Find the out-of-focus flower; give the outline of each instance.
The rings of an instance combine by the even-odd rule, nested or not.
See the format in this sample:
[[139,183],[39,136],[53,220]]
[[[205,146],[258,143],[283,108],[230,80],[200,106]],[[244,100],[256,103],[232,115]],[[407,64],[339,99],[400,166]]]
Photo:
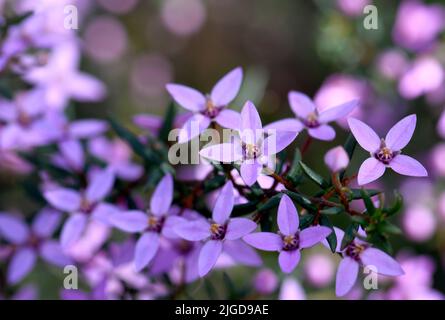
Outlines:
[[406,70],[409,64],[408,59],[406,55],[402,50],[396,49],[389,49],[380,54],[377,59],[377,68],[380,73],[381,74],[388,79],[394,80],[399,78]]
[[440,196],[437,205],[438,211],[444,221],[445,219],[445,192],[443,192]]
[[108,167],[121,179],[131,181],[137,180],[143,173],[143,168],[139,165],[131,161],[132,152],[128,145],[121,140],[110,141],[103,137],[98,137],[89,141],[89,149],[92,155],[108,164]]
[[326,123],[339,120],[350,114],[358,104],[358,100],[354,100],[343,103],[337,106],[320,111],[308,96],[302,93],[294,91],[290,91],[288,97],[290,106],[298,119],[285,119],[274,122],[266,126],[267,129],[272,129],[282,131],[299,132],[305,128],[308,130],[309,135],[316,139],[325,140],[333,140],[335,137],[335,130],[329,125]]
[[116,19],[111,17],[103,16],[101,17],[97,17],[86,26],[84,36],[85,46],[84,44],[85,51],[90,57],[99,62],[103,62],[107,63],[116,61],[122,57],[127,47],[127,36],[126,31],[121,23]]
[[161,180],[155,189],[150,202],[150,209],[147,214],[141,211],[134,210],[115,214],[110,217],[110,223],[117,228],[127,232],[141,232],[142,234],[137,243],[135,249],[134,265],[137,271],[141,270],[149,264],[155,256],[159,249],[161,237],[174,238],[176,237],[173,230],[175,223],[175,217],[171,213],[171,206],[173,199],[173,178],[170,174],[166,174]]
[[439,61],[433,57],[427,56],[422,56],[417,58],[401,78],[398,87],[399,92],[405,99],[412,99],[432,91],[440,87],[444,80],[444,71],[443,67]]
[[401,154],[401,150],[408,144],[412,137],[416,124],[416,115],[409,115],[401,120],[391,128],[384,139],[380,139],[373,129],[361,121],[350,117],[348,121],[351,130],[358,143],[371,154],[371,157],[364,161],[359,170],[358,177],[358,184],[363,185],[371,182],[379,178],[384,174],[386,167],[390,167],[399,174],[411,176],[424,177],[428,175],[426,169],[416,160],[408,156]]
[[63,227],[60,239],[62,247],[67,248],[75,243],[80,238],[84,231],[90,218],[108,224],[108,218],[118,210],[115,207],[102,201],[111,190],[114,184],[114,173],[109,169],[105,169],[95,174],[85,190],[81,192],[72,189],[64,188],[57,188],[45,191],[44,194],[45,199],[55,208],[61,211],[70,213],[70,216]]
[[407,209],[403,216],[403,228],[408,238],[417,242],[421,242],[429,240],[435,232],[437,223],[433,212],[429,208],[420,205],[416,205]]
[[189,0],[185,2],[181,0],[167,0],[163,2],[161,10],[161,18],[166,28],[171,32],[179,36],[188,36],[198,31],[204,23],[206,18],[206,13],[204,5],[201,0]]
[[249,234],[243,237],[243,240],[250,245],[258,249],[268,251],[279,251],[279,264],[282,271],[286,273],[292,272],[298,264],[300,260],[300,250],[313,246],[325,239],[331,232],[330,228],[319,226],[310,227],[300,231],[299,228],[299,218],[298,213],[292,201],[287,195],[283,195],[278,208],[277,221],[279,229],[279,233],[263,232]]
[[10,214],[0,213],[0,236],[15,246],[9,265],[7,275],[7,280],[9,284],[13,285],[19,282],[28,274],[32,271],[39,255],[48,263],[58,266],[64,266],[72,263],[70,259],[63,253],[62,249],[57,241],[51,239],[52,234],[56,231],[60,223],[61,217],[60,213],[49,208],[43,208],[35,218],[30,229],[23,220]]
[[307,280],[313,285],[317,287],[321,287],[329,285],[333,278],[334,274],[334,266],[333,262],[331,258],[325,254],[318,253],[309,256],[306,260],[304,265],[304,269]]
[[[445,27],[445,8],[441,5],[436,4],[432,5],[425,4],[421,1],[415,0],[405,0],[400,6],[398,10],[395,23],[392,34],[395,42],[401,46],[411,50],[418,51],[426,48],[433,43],[437,36]],[[419,28],[420,25],[424,27]]]
[[347,153],[343,147],[341,146],[337,146],[337,147],[330,149],[325,155],[324,159],[325,163],[329,168],[332,172],[338,172],[344,169],[348,166],[349,162],[349,157]]
[[337,5],[342,12],[349,16],[355,17],[359,16],[363,14],[363,10],[367,5],[371,3],[371,0],[337,0]]
[[44,66],[32,68],[24,77],[28,82],[36,86],[36,88],[43,90],[45,94],[45,101],[48,107],[58,110],[62,109],[66,106],[69,99],[73,98],[79,101],[97,101],[104,97],[106,90],[103,84],[95,78],[85,73],[80,72],[77,70],[79,62],[80,56],[79,50],[76,44],[72,42],[66,42],[57,46],[51,54],[48,64]]
[[337,238],[337,252],[342,253],[343,258],[339,265],[336,276],[336,287],[335,291],[337,296],[344,296],[351,290],[355,283],[358,276],[359,267],[373,266],[378,274],[390,276],[397,276],[405,274],[403,270],[397,261],[381,250],[373,248],[367,243],[357,238],[343,250],[339,250],[344,236],[344,232],[338,228],[334,228]]
[[306,295],[303,288],[299,282],[295,279],[290,277],[288,277],[283,280],[279,294],[278,300],[306,300]]
[[445,139],[445,111],[443,111],[438,122],[437,129],[438,134],[443,138]]
[[229,103],[236,97],[240,88],[242,80],[242,69],[238,67],[227,74],[215,84],[209,96],[205,96],[197,90],[183,85],[175,84],[167,84],[166,88],[175,101],[180,105],[194,114],[184,125],[179,136],[179,143],[183,143],[192,139],[198,135],[208,127],[213,120],[223,127],[227,128],[236,129],[240,129],[240,118],[239,113],[226,108]]
[[[246,185],[251,186],[256,182],[263,167],[267,167],[272,170],[274,169],[269,159],[284,149],[294,140],[297,134],[296,132],[282,131],[271,129],[267,130],[263,129],[260,117],[256,108],[252,102],[247,101],[242,110],[241,115],[241,123],[239,127],[239,132],[240,138],[234,136],[234,141],[210,146],[205,148],[200,151],[200,155],[208,159],[225,163],[228,162],[241,162],[240,173]],[[265,139],[265,133],[270,134]]]
[[278,285],[278,278],[275,273],[275,272],[270,269],[262,269],[255,275],[253,281],[253,285],[255,289],[259,294],[264,295],[269,295],[271,294],[277,289]]
[[244,218],[229,218],[234,205],[233,183],[229,180],[224,186],[219,196],[212,213],[212,220],[210,223],[203,219],[197,219],[193,221],[184,223],[178,223],[174,228],[176,232],[180,237],[190,241],[199,241],[206,240],[200,252],[198,263],[198,272],[201,277],[205,276],[214,266],[217,260],[221,254],[223,249],[223,245],[226,240],[237,240],[241,238],[245,235],[253,231],[256,227],[256,223],[251,220]]
[[435,145],[432,151],[431,156],[431,160],[435,173],[440,176],[445,176],[445,161],[442,160],[445,158],[445,143],[437,143],[439,144]]

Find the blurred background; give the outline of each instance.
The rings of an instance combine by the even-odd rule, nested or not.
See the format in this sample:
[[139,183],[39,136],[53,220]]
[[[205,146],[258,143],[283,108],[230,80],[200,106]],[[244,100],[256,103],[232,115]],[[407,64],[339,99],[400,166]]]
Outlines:
[[[445,131],[445,1],[426,1],[316,0],[312,1],[230,0],[83,0],[78,2],[80,13],[79,31],[84,53],[81,68],[103,80],[108,89],[107,99],[101,104],[79,104],[76,108],[76,118],[92,117],[103,118],[110,114],[134,130],[140,130],[132,121],[134,115],[147,113],[163,116],[170,101],[164,84],[177,81],[208,93],[219,78],[234,67],[241,66],[245,75],[241,91],[232,107],[239,110],[248,98],[256,104],[265,123],[292,116],[286,94],[291,90],[301,91],[312,97],[320,109],[328,108],[350,99],[360,98],[362,106],[354,115],[364,120],[382,135],[396,122],[407,114],[416,113],[418,117],[417,130],[406,151],[427,166],[430,176],[424,179],[409,179],[389,172],[372,187],[384,189],[390,196],[397,187],[405,198],[404,210],[395,218],[403,233],[392,238],[393,250],[408,275],[395,280],[381,279],[381,291],[363,292],[359,287],[350,294],[349,298],[443,298],[445,294]],[[338,260],[327,249],[318,247],[307,251],[298,270],[287,279],[278,271],[275,255],[265,255],[265,270],[254,276],[256,270],[243,267],[232,268],[229,273],[234,280],[249,285],[246,278],[274,298],[281,295],[298,298],[334,298],[333,288]],[[347,135],[344,123],[337,123],[337,140],[330,142],[315,141],[307,153],[305,162],[324,173],[329,173],[323,162],[323,155],[329,149],[343,143]],[[0,180],[0,200],[3,208],[16,208],[24,196],[7,172],[2,172]],[[375,30],[365,30],[363,8],[370,3],[377,8],[379,27]],[[359,148],[350,167],[357,169],[367,154]],[[214,274],[209,278],[220,293],[224,290],[221,274]],[[54,297],[55,292],[40,277],[43,271],[33,278],[48,288],[42,297]],[[197,297],[206,297],[202,284],[197,284],[193,294]],[[301,146],[306,136],[303,132],[293,145]]]

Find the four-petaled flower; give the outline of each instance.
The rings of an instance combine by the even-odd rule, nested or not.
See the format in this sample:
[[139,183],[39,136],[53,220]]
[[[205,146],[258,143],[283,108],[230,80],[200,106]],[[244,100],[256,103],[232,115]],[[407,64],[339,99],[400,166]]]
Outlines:
[[[340,247],[344,236],[344,232],[338,228],[334,228],[337,239],[337,247],[336,252],[340,253],[343,258],[340,263],[337,271],[336,280],[336,296],[344,296],[351,290],[358,276],[359,266],[368,267],[373,271],[379,274],[389,276],[399,276],[405,273],[397,261],[381,250],[374,248],[369,244],[356,238],[345,248],[341,251]],[[324,245],[329,248],[327,241],[324,241]],[[365,233],[361,230],[358,232],[365,236]]]
[[223,250],[223,245],[227,241],[237,240],[241,238],[245,235],[253,231],[256,227],[256,223],[249,219],[245,218],[229,218],[234,205],[234,196],[233,185],[230,180],[224,186],[214,206],[211,222],[204,219],[197,219],[193,221],[176,224],[174,228],[177,235],[189,241],[199,241],[206,240],[200,252],[198,260],[198,272],[201,277],[205,276],[214,266]]
[[213,145],[205,148],[200,151],[201,156],[215,161],[226,162],[241,162],[240,173],[246,185],[251,186],[256,182],[259,174],[264,167],[268,167],[273,170],[272,157],[288,146],[296,137],[297,133],[284,131],[268,130],[263,129],[260,117],[256,108],[252,102],[247,101],[244,106],[241,112],[241,125],[239,129],[239,137],[235,136],[231,142]]
[[348,121],[351,131],[359,144],[366,150],[370,152],[371,157],[364,161],[359,170],[358,177],[358,184],[363,185],[371,182],[379,178],[384,174],[386,167],[389,167],[398,173],[404,175],[420,177],[424,177],[428,175],[426,169],[416,160],[411,157],[401,154],[401,150],[408,144],[412,137],[416,124],[416,115],[409,115],[401,120],[391,128],[384,139],[380,139],[373,129],[361,121],[354,118],[349,118]]
[[291,200],[287,195],[283,195],[278,208],[277,221],[279,229],[278,233],[262,232],[249,234],[243,237],[243,240],[252,246],[258,249],[268,251],[276,251],[280,252],[279,257],[279,264],[282,271],[286,273],[292,272],[299,262],[300,258],[300,250],[311,247],[325,239],[332,231],[330,228],[321,226],[313,226],[300,231],[299,228],[299,218],[297,210]]
[[151,198],[150,204],[150,208],[147,213],[137,210],[133,210],[121,213],[117,213],[111,216],[109,220],[111,224],[117,228],[130,233],[141,232],[142,234],[136,244],[134,258],[134,262],[136,271],[140,271],[150,263],[158,252],[160,245],[161,237],[170,238],[172,239],[177,238],[172,229],[175,223],[176,216],[173,215],[171,206],[173,199],[173,179],[170,174],[166,174],[156,187]]
[[179,134],[179,143],[183,143],[192,139],[204,131],[210,124],[213,121],[226,128],[237,129],[240,121],[238,112],[232,110],[226,109],[227,105],[236,97],[240,88],[242,80],[242,69],[239,67],[231,71],[218,81],[211,91],[210,95],[205,95],[194,89],[183,85],[175,84],[167,84],[166,88],[174,100],[180,105],[193,113],[183,126]]
[[327,123],[341,119],[351,113],[358,104],[358,100],[351,100],[340,105],[328,108],[323,111],[319,112],[316,106],[310,98],[304,94],[296,91],[290,91],[288,97],[292,111],[296,114],[296,119],[285,119],[274,122],[265,127],[271,129],[287,131],[299,132],[305,128],[307,129],[310,136],[320,140],[333,140],[336,134],[334,129],[329,125]]

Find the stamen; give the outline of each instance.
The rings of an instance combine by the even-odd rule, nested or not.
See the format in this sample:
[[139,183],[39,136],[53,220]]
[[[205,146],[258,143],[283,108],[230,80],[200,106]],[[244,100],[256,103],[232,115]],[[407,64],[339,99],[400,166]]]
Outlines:
[[220,240],[224,239],[226,231],[226,226],[215,223],[214,223],[210,225],[211,239],[214,240]]
[[288,235],[286,236],[282,235],[283,245],[282,249],[285,251],[291,251],[299,248],[299,233],[297,233],[293,235]]
[[318,121],[318,116],[316,112],[311,112],[304,120],[305,125],[309,128],[315,128],[320,126],[319,122]]
[[148,231],[159,232],[157,233],[161,232],[163,226],[164,220],[164,219],[162,216],[161,218],[151,215],[150,215],[148,219],[148,225],[147,229]]
[[222,108],[214,105],[213,101],[208,97],[206,100],[205,110],[201,113],[210,118],[214,118],[218,115]]
[[261,154],[261,150],[260,149],[257,145],[253,144],[244,144],[243,147],[243,151],[245,159],[251,160],[249,159],[254,159],[258,158]]
[[384,139],[382,139],[380,148],[374,155],[375,158],[380,161],[386,165],[388,165],[391,161],[391,160],[398,154],[394,152],[389,148],[387,147],[385,142]]
[[349,257],[357,261],[361,260],[360,259],[360,254],[368,247],[365,245],[358,244],[354,242],[347,246],[347,247],[345,251],[345,254]]

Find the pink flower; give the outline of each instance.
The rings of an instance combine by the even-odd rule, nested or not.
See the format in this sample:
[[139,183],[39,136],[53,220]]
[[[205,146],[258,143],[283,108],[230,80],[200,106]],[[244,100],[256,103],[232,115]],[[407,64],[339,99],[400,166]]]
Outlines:
[[349,157],[347,153],[343,147],[342,146],[338,146],[334,148],[329,150],[326,154],[324,158],[325,164],[329,167],[332,172],[338,172],[345,169],[348,166],[349,162]]
[[391,128],[384,139],[380,139],[373,129],[358,119],[353,118],[349,118],[348,122],[351,130],[358,143],[366,150],[370,152],[371,157],[364,161],[359,170],[358,177],[358,184],[363,185],[372,182],[379,178],[384,174],[386,167],[389,167],[398,173],[404,175],[420,177],[424,177],[428,175],[426,169],[416,160],[408,156],[401,154],[401,150],[408,144],[412,137],[416,124],[416,115],[409,115],[401,120]]
[[240,88],[242,80],[242,69],[238,67],[227,74],[221,79],[217,83],[213,88],[210,94],[206,96],[194,89],[180,84],[167,84],[166,88],[175,101],[180,105],[194,114],[183,126],[179,136],[179,143],[184,143],[194,138],[202,132],[214,121],[223,127],[234,129],[238,129],[240,125],[240,114],[232,110],[226,109],[227,105],[236,97]]

